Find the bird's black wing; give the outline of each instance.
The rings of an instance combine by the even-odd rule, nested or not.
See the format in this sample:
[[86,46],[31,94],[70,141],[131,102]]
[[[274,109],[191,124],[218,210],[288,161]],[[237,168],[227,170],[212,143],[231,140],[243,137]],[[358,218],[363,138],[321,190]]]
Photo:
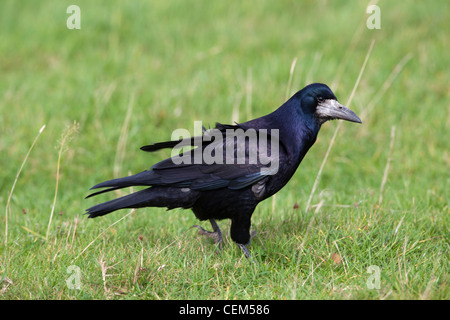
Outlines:
[[[232,189],[241,189],[251,185],[263,179],[269,175],[273,175],[278,168],[271,168],[269,161],[279,161],[277,153],[272,154],[270,142],[266,143],[263,150],[259,150],[260,144],[245,138],[240,140],[233,136],[224,135],[222,139],[218,139],[214,132],[209,132],[216,138],[207,140],[205,144],[176,156],[162,161],[154,165],[151,170],[153,174],[158,177],[157,182],[158,185],[168,185],[178,187],[186,187],[198,190],[212,190],[226,187]],[[216,126],[221,134],[225,133],[226,129],[239,129],[239,126],[223,125],[219,124]],[[215,155],[222,150],[222,157],[216,158],[217,162],[212,163],[204,158],[211,154]],[[201,159],[195,159],[196,149],[201,148]],[[227,150],[233,150],[232,156],[227,158]],[[257,131],[255,131],[258,142],[262,135]],[[271,139],[270,135],[264,134],[264,139]]]

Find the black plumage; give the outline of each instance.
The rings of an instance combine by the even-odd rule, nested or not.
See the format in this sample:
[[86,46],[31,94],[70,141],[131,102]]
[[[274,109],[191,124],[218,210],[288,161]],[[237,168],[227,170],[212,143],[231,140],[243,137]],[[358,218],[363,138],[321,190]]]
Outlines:
[[[251,216],[258,203],[278,192],[290,179],[308,151],[315,141],[321,126],[326,120],[339,119],[362,123],[354,112],[338,103],[334,94],[326,85],[316,83],[305,87],[294,95],[278,109],[268,115],[242,123],[233,125],[216,124],[216,128],[204,131],[203,137],[194,137],[190,139],[157,143],[142,147],[142,150],[150,152],[165,148],[192,146],[192,149],[181,154],[176,159],[170,158],[153,165],[151,169],[131,176],[110,180],[96,185],[91,189],[108,188],[90,196],[113,190],[134,186],[148,186],[149,188],[89,208],[86,212],[90,218],[101,216],[116,210],[127,208],[158,207],[191,209],[199,220],[209,220],[213,228],[212,233],[197,225],[199,233],[214,238],[220,249],[222,241],[221,232],[215,220],[231,219],[230,235],[248,258],[250,254],[246,246],[250,241]],[[246,139],[230,138],[229,132],[252,133]],[[204,154],[214,156],[216,161],[196,157]],[[267,143],[262,148],[261,139],[266,139]],[[252,143],[251,138],[256,138],[259,143]]]

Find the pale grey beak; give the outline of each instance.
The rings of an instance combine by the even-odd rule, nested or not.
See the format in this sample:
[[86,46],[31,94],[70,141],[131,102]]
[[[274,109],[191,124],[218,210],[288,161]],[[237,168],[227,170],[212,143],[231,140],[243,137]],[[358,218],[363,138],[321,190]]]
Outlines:
[[347,108],[335,100],[333,99],[327,99],[319,103],[316,109],[316,113],[319,119],[323,122],[328,121],[326,120],[340,119],[344,120],[358,123],[362,123],[359,117],[351,110]]

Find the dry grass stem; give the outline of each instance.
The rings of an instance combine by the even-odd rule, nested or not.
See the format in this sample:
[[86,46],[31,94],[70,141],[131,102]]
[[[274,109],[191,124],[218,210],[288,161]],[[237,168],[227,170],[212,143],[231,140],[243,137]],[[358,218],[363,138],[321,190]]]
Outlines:
[[[333,146],[338,132],[340,128],[342,122],[338,122],[338,124],[336,128],[332,138],[317,175],[311,192],[306,206],[305,211],[308,211],[311,205],[312,198],[315,192],[319,182],[323,169],[328,158],[330,152]],[[352,91],[346,105],[348,106],[351,104],[354,95],[359,84],[361,78],[364,71],[374,45],[375,41],[373,39],[366,55],[364,62],[360,70],[359,74]]]
[[129,216],[130,215],[136,210],[134,209],[133,208],[130,212],[118,220],[116,221],[106,228],[95,238],[83,249],[73,261],[76,261],[91,245],[101,236],[109,229],[113,226]]
[[38,135],[37,135],[29,149],[17,173],[7,201],[5,213],[5,238],[4,242],[5,244],[5,248],[7,247],[8,237],[8,217],[10,208],[10,204],[12,196],[13,193],[17,182],[20,175],[27,161],[29,156],[37,141],[40,136],[44,130],[46,126],[47,125],[43,125],[39,131]]
[[63,132],[61,140],[59,142],[59,148],[57,164],[56,181],[54,197],[51,211],[46,234],[45,239],[48,240],[51,224],[53,216],[55,209],[58,191],[60,176],[61,157],[65,149],[66,144],[69,143],[75,133],[77,133],[79,129],[79,125],[75,120],[72,125],[67,127],[65,131]]
[[395,79],[405,66],[411,59],[413,57],[412,53],[407,53],[409,54],[405,55],[395,67],[386,79],[381,88],[375,93],[374,97],[361,112],[361,118],[366,118],[368,114],[373,108],[380,100],[388,89],[390,88],[392,84]]
[[391,136],[389,150],[388,157],[385,168],[380,188],[380,192],[379,197],[378,206],[381,207],[383,201],[383,197],[385,185],[387,181],[390,166],[392,153],[395,137],[395,126],[392,126],[391,131]]

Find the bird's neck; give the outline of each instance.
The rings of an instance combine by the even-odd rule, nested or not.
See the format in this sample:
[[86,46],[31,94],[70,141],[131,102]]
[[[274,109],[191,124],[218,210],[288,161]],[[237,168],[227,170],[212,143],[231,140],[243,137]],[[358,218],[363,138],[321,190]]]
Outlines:
[[316,122],[316,120],[303,114],[300,114],[293,110],[282,110],[285,108],[281,107],[273,113],[271,119],[272,117],[273,126],[279,128],[280,140],[284,147],[288,152],[288,153],[293,155],[296,161],[300,162],[310,148],[315,142],[320,128],[320,124]]

